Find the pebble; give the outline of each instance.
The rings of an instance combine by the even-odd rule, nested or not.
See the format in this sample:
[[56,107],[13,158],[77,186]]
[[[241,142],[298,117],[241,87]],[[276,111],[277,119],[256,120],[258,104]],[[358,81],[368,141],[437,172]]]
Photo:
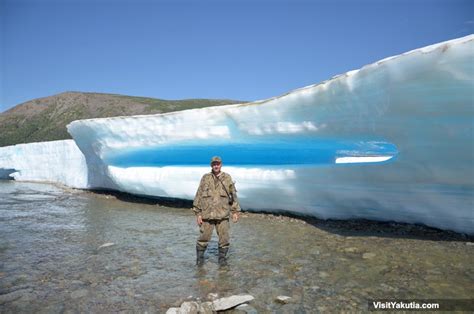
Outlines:
[[345,247],[344,252],[349,253],[355,253],[359,251],[359,249],[355,247],[349,247],[351,248],[346,248]]
[[99,249],[115,245],[115,243],[109,242],[107,243],[105,243],[98,247],[98,249]]
[[218,294],[216,293],[210,293],[207,295],[207,299],[211,300],[212,301],[216,300],[218,298]]
[[363,259],[371,259],[375,257],[377,255],[374,253],[364,253],[362,256]]
[[287,296],[277,296],[277,298],[275,300],[280,303],[285,304],[289,303],[291,301],[291,297]]
[[329,275],[327,272],[321,271],[320,270],[319,275],[321,278],[327,278]]

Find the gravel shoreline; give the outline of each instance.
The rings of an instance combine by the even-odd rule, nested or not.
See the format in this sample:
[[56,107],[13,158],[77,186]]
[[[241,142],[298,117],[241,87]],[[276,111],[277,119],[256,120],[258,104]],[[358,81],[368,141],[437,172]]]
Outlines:
[[[299,215],[283,210],[277,212],[273,212],[252,210],[244,210],[241,215],[241,218],[246,218],[259,217],[283,222],[287,221],[298,222],[304,224],[309,224],[329,232],[344,236],[371,236],[401,238],[407,238],[437,241],[459,241],[474,242],[474,235],[470,235],[448,230],[439,229],[420,224],[414,224],[391,221],[379,221],[363,219],[351,219],[341,220],[329,219],[325,220],[310,216]],[[192,201],[183,199],[160,197],[152,197],[136,195],[124,192],[109,190],[83,190],[67,188],[68,190],[79,191],[100,198],[111,199],[111,198],[126,202],[138,203],[176,208],[192,208]]]

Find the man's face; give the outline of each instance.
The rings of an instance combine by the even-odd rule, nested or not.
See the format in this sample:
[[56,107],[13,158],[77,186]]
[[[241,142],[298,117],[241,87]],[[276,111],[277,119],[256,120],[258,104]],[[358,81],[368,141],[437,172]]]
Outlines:
[[211,164],[212,170],[215,173],[219,173],[221,169],[222,164],[218,162],[214,162]]

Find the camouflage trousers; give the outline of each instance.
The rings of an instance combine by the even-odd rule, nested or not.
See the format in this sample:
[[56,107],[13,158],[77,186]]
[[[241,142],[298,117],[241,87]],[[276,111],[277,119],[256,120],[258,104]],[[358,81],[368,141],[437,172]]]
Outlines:
[[229,247],[229,227],[230,229],[229,219],[223,219],[221,220],[204,220],[200,227],[200,235],[197,241],[197,245],[202,246],[200,247],[206,248],[211,238],[214,227],[216,228],[216,231],[219,238],[219,248],[225,248]]

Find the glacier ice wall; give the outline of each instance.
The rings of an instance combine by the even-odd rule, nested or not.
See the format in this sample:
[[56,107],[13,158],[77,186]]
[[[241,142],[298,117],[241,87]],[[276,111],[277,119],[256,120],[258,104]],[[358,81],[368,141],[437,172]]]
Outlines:
[[21,181],[36,181],[57,182],[72,187],[79,188],[83,188],[87,186],[87,166],[84,156],[73,140],[63,140],[59,141],[55,141],[13,145],[5,147],[0,147],[0,179],[6,179],[11,178]]
[[[474,34],[466,37],[430,46],[385,59],[318,84],[299,89],[278,97],[251,103],[199,109],[156,115],[121,117],[75,121],[67,126],[82,154],[86,164],[79,160],[82,155],[73,149],[60,148],[80,164],[73,173],[84,171],[77,178],[76,187],[109,188],[144,195],[193,199],[201,175],[210,170],[208,163],[211,156],[220,154],[224,161],[223,169],[234,177],[243,209],[277,211],[282,210],[324,218],[360,218],[418,223],[473,234],[474,166],[473,126],[474,110]],[[48,177],[35,169],[41,165],[28,155],[35,151],[25,151],[0,160],[0,168],[7,172],[18,170],[17,178]],[[56,163],[60,169],[47,180],[74,181],[70,176],[61,178],[61,172],[68,172],[70,163],[63,160]],[[25,158],[26,162],[12,162],[13,158]],[[0,151],[12,150],[13,146]]]
[[[90,185],[108,187],[139,194],[192,198],[202,174],[209,170],[208,161],[211,155],[222,155],[224,162],[224,170],[233,174],[243,207],[249,209],[284,210],[326,218],[362,218],[420,223],[474,234],[473,213],[473,120],[474,36],[472,35],[388,58],[321,83],[296,90],[282,96],[252,103],[200,109],[165,114],[75,121],[68,125],[68,130],[87,159]],[[362,163],[369,160],[382,162]]]

